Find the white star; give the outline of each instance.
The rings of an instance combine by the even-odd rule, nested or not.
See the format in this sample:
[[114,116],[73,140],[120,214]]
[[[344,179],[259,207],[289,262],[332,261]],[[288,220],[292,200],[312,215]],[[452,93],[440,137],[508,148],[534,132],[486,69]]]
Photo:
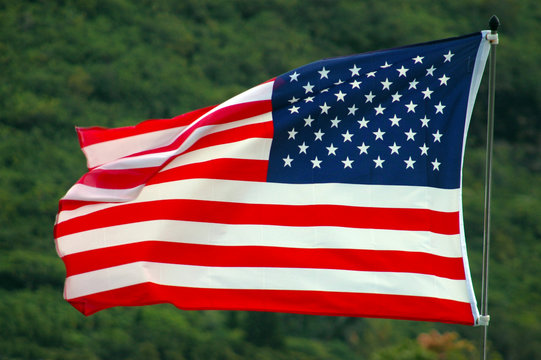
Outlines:
[[325,148],[328,150],[328,155],[336,155],[335,151],[339,148],[336,147],[335,148],[331,142],[331,145],[328,147]]
[[383,86],[382,90],[386,90],[384,89],[390,90],[390,85],[393,83],[389,81],[387,77],[385,80],[386,81],[380,82]]
[[386,61],[384,65],[380,66],[382,68],[387,68],[391,66],[392,66],[392,64],[388,64],[387,61]]
[[436,114],[439,113],[443,114],[443,110],[446,106],[441,104],[441,100],[438,105],[434,105],[436,109]]
[[445,62],[451,62],[451,58],[455,55],[453,54],[452,54],[450,50],[449,50],[448,54],[444,55],[443,55],[445,59],[444,63]]
[[417,105],[418,104],[413,104],[413,103],[411,100],[410,103],[405,105],[406,108],[407,106],[407,113],[412,112],[416,113],[415,112],[415,108]]
[[422,123],[422,127],[428,127],[428,122],[431,120],[427,118],[425,114],[424,118],[420,119],[420,120]]
[[430,148],[426,146],[426,143],[424,143],[422,147],[419,147],[419,148],[421,151],[421,155],[428,155],[428,153],[427,153],[429,149]]
[[392,101],[392,102],[399,101],[401,100],[399,99],[403,96],[399,94],[397,90],[397,92],[395,94],[391,95],[393,100]]
[[407,133],[406,131],[405,134],[407,137],[407,141],[412,140],[414,141],[415,140],[414,137],[416,134],[416,132],[413,132],[411,128],[410,129]]
[[437,157],[434,162],[431,162],[433,166],[433,171],[438,170],[439,172],[439,165],[441,165],[440,161],[439,163],[437,159]]
[[362,82],[355,80],[349,84],[352,86],[352,90],[354,88],[360,89],[359,85],[362,83]]
[[313,166],[313,168],[321,168],[320,165],[322,161],[317,158],[317,155],[313,160],[309,160],[312,162]]
[[432,91],[427,87],[426,90],[422,91],[423,95],[424,93],[424,97],[423,99],[429,98],[429,99],[431,98],[431,94],[434,92]]
[[384,114],[383,113],[385,109],[385,108],[382,107],[381,104],[377,107],[373,109],[376,111],[376,115],[380,114]]
[[413,164],[417,161],[412,160],[410,155],[409,160],[404,160],[404,161],[406,164],[406,169],[408,168],[412,168],[412,169],[414,168]]
[[328,76],[327,76],[329,72],[329,70],[326,70],[324,66],[321,70],[317,72],[321,75],[320,79],[327,78],[328,80]]
[[337,98],[337,101],[342,101],[342,102],[344,101],[344,97],[348,94],[346,93],[344,93],[340,90],[338,93],[334,94]]
[[307,154],[307,152],[306,151],[309,146],[306,145],[304,141],[302,145],[298,145],[298,146],[300,150],[299,149],[299,154],[302,153]]
[[342,84],[343,83],[345,82],[340,79],[335,83],[333,84],[337,86]]
[[398,150],[402,147],[401,146],[397,146],[395,141],[392,146],[389,146],[389,147],[391,150],[391,154],[395,153],[398,154],[399,154]]
[[289,136],[288,139],[295,139],[295,135],[298,133],[294,128],[290,131],[288,131]]
[[297,111],[301,108],[297,106],[293,106],[287,110],[291,111],[290,112],[290,114],[297,113],[299,112]]
[[441,138],[443,134],[439,133],[439,130],[437,130],[437,132],[432,134],[434,137],[434,142],[440,142],[441,144]]
[[319,106],[321,109],[321,113],[324,114],[322,113],[328,114],[328,111],[331,107],[326,104],[326,101],[323,105]]
[[352,107],[348,107],[349,112],[348,115],[355,115],[355,113],[358,109],[355,105],[355,103]]
[[366,95],[363,95],[367,98],[366,99],[365,103],[369,103],[368,102],[372,103],[372,101],[375,97],[375,94],[374,96],[370,90],[370,93]]
[[347,141],[351,142],[351,139],[354,134],[350,134],[348,130],[345,132],[347,133],[341,134],[344,138],[344,142],[348,142]]
[[398,118],[396,114],[391,118],[388,119],[392,122],[391,127],[397,125],[395,126],[399,126],[399,122],[401,119],[402,118]]
[[287,158],[283,158],[284,162],[284,167],[288,166],[291,167],[291,163],[293,160],[288,154]]
[[403,65],[400,69],[396,69],[399,73],[399,77],[403,76],[406,77],[408,76],[406,74],[409,69],[406,69]]
[[368,154],[367,151],[370,146],[366,145],[365,145],[364,141],[361,146],[358,146],[356,147],[360,150],[360,154],[358,155],[364,154],[362,153]]
[[447,86],[447,82],[450,78],[451,77],[447,77],[445,74],[441,77],[437,79],[440,80],[440,86],[445,85]]
[[311,115],[307,116],[309,117],[302,119],[305,121],[305,125],[303,126],[307,126],[311,127],[311,123],[316,119],[311,118]]
[[379,127],[377,132],[373,132],[373,133],[375,136],[375,140],[379,140],[377,139],[383,140],[383,136],[385,133],[380,130],[380,129]]
[[289,75],[290,77],[290,82],[294,81],[298,81],[298,77],[300,74],[295,71],[294,73]]
[[422,63],[422,60],[425,58],[418,55],[417,57],[411,59],[414,60],[415,63]]
[[344,164],[344,169],[350,167],[348,168],[352,168],[351,164],[355,161],[354,160],[350,160],[349,157],[346,157],[346,159],[342,161]]
[[367,129],[367,125],[369,121],[370,120],[366,120],[363,116],[363,118],[357,122],[360,124],[360,128],[366,127]]
[[310,97],[306,97],[304,101],[306,102],[304,103],[313,102],[314,97],[312,96]]
[[349,71],[351,71],[352,75],[351,74],[352,78],[354,76],[359,76],[359,70],[361,70],[361,68],[357,68],[355,64],[354,64],[353,68],[350,68]]
[[381,159],[379,155],[378,158],[373,160],[375,163],[375,168],[379,168],[377,167],[383,168],[383,162],[385,162],[385,160]]
[[294,96],[289,100],[287,101],[292,104],[297,102],[299,99]]
[[432,65],[430,68],[426,69],[427,73],[425,76],[429,76],[428,75],[432,76],[434,75],[433,72],[437,69]]
[[322,141],[322,137],[324,134],[321,130],[320,128],[317,133],[316,131],[314,134],[316,136],[314,141],[320,140],[321,141]]
[[325,88],[320,91],[321,93],[325,93],[329,91],[329,89],[327,88]]
[[409,86],[410,85],[408,89],[408,90],[414,88],[412,89],[417,89],[416,87],[419,82],[414,79],[413,81],[409,82]]
[[366,74],[367,78],[370,77],[375,77],[375,75],[377,71],[374,71],[370,72]]
[[314,85],[311,85],[309,81],[305,86],[302,87],[305,89],[305,94],[309,93],[313,93],[313,91]]
[[331,128],[334,127],[338,128],[338,125],[341,120],[338,119],[338,117],[335,117],[335,119],[331,120],[332,126],[331,124]]

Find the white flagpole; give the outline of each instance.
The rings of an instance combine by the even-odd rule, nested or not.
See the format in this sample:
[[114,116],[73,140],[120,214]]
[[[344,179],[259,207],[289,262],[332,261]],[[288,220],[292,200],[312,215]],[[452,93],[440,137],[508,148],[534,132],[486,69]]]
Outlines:
[[499,19],[493,14],[489,22],[491,33],[487,35],[487,39],[491,42],[488,95],[487,142],[486,158],[485,187],[484,223],[483,244],[483,258],[482,281],[481,315],[479,320],[479,324],[484,326],[483,343],[483,359],[487,360],[487,335],[489,319],[488,311],[487,307],[488,303],[488,285],[489,263],[490,237],[490,212],[491,190],[492,159],[493,147],[494,110],[495,90],[496,52],[496,47],[498,43],[498,35],[497,30],[500,24]]

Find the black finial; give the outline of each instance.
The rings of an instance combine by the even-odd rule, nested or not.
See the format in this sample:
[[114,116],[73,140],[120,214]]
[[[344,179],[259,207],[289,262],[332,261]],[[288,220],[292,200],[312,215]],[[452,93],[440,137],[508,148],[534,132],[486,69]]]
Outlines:
[[497,31],[500,24],[500,22],[497,16],[495,15],[494,15],[490,18],[489,23],[490,30],[493,32],[495,32]]

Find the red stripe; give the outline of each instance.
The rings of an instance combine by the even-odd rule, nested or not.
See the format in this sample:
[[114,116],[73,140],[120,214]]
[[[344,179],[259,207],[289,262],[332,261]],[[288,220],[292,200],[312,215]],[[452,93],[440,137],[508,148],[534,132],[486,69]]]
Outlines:
[[361,271],[378,271],[419,273],[459,280],[465,280],[462,258],[450,258],[419,252],[349,249],[321,249],[289,248],[262,246],[219,246],[155,241],[145,241],[136,243],[99,249],[63,256],[67,271],[67,276],[140,261],[203,266],[234,267],[265,267],[337,269]]
[[[126,169],[104,169],[96,168],[90,171],[79,179],[77,183],[99,188],[114,189],[127,189],[142,185],[148,182],[157,171],[165,165],[144,168]],[[201,138],[182,154],[168,158],[166,162],[170,162],[177,157],[189,152],[206,147],[235,142],[251,138],[272,138],[273,128],[272,122],[266,122],[249,125],[227,130],[221,132],[210,134]],[[174,149],[163,148],[159,151],[166,151]],[[232,172],[232,168],[228,171]]]
[[59,208],[58,212],[74,210],[84,206],[98,204],[103,204],[103,202],[92,201],[70,200],[65,199],[61,199],[59,202]]
[[78,184],[82,184],[93,187],[111,189],[127,189],[142,185],[156,173],[162,166],[156,167],[125,169],[120,170],[110,169],[101,169],[97,168],[90,171],[81,177],[77,182]]
[[334,205],[294,205],[250,204],[194,200],[179,200],[175,199],[124,204],[105,209],[62,222],[56,225],[56,233],[57,237],[92,229],[129,223],[160,219],[232,224],[258,224],[292,226],[339,226],[355,228],[365,228],[399,230],[426,231],[450,235],[459,233],[459,212],[452,212],[448,213],[422,209],[371,208]]
[[216,159],[198,163],[189,164],[162,171],[156,174],[146,185],[150,185],[185,179],[207,178],[212,179],[234,180],[245,181],[255,181],[262,182],[266,181],[268,161],[264,160],[232,159],[226,158],[224,159]]
[[347,293],[311,291],[261,290],[241,290],[190,288],[166,286],[150,283],[145,283],[94,294],[69,300],[72,305],[85,315],[90,315],[98,311],[115,306],[135,306],[170,303],[183,310],[232,310],[267,311],[319,315],[368,317],[377,318],[390,318],[407,320],[428,321],[473,325],[474,321],[470,304],[456,301],[426,297],[378,294]]
[[90,127],[86,128],[76,128],[81,147],[85,147],[91,145],[102,142],[114,140],[161,130],[184,126],[188,125],[198,118],[212,109],[217,106],[208,107],[192,111],[170,119],[154,119],[144,121],[135,126],[115,128]]

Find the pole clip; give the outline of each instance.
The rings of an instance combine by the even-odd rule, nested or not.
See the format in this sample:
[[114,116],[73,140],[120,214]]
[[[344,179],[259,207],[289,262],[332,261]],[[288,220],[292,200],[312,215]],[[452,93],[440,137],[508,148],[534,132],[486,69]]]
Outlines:
[[498,33],[487,33],[486,35],[486,39],[493,45],[497,45],[499,44],[499,40]]
[[477,325],[480,326],[488,326],[490,321],[490,315],[480,315],[477,321]]

